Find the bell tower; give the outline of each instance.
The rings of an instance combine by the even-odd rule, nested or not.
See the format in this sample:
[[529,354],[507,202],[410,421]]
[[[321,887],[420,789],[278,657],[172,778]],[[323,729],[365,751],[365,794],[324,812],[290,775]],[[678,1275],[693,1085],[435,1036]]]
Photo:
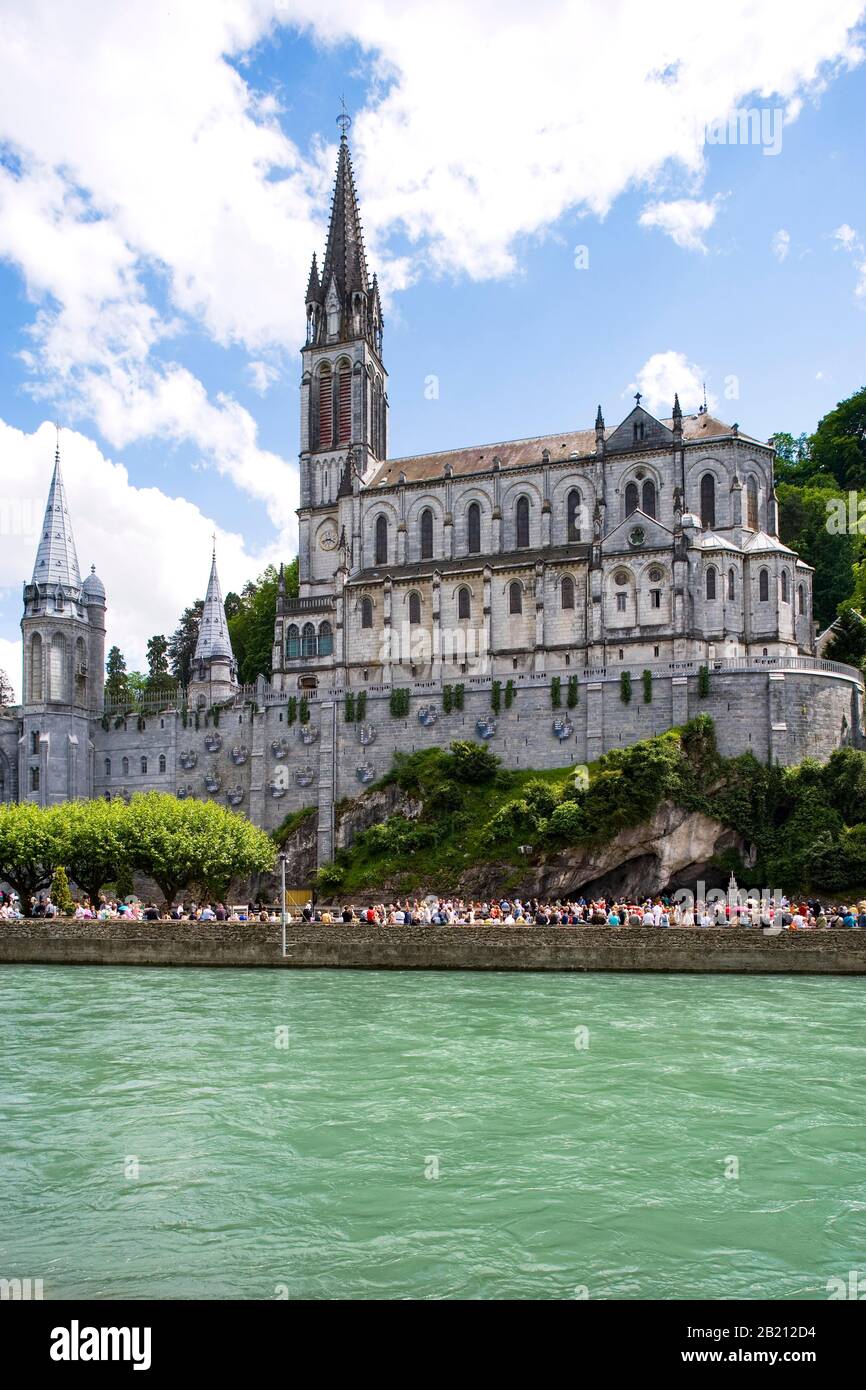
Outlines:
[[353,487],[370,477],[387,453],[387,375],[382,362],[382,307],[376,275],[369,277],[347,133],[351,118],[344,112],[338,119],[341,132],[327,241],[321,272],[314,254],[306,294],[306,343],[302,349],[299,541],[301,586],[334,576],[322,572],[317,537],[330,512],[336,527],[338,499],[352,496]]

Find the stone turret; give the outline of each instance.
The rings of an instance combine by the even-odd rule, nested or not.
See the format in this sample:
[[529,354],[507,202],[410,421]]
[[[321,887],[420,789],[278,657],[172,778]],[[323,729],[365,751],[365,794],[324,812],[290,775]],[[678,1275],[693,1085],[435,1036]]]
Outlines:
[[24,587],[23,638],[22,738],[19,747],[19,796],[45,805],[91,795],[93,782],[92,749],[89,733],[89,718],[101,714],[103,702],[106,594],[94,570],[82,585],[61,466],[59,432],[53,472],[31,582]]
[[229,634],[214,548],[211,569],[193,662],[188,694],[190,704],[201,707],[223,702],[232,699],[238,690],[237,668]]

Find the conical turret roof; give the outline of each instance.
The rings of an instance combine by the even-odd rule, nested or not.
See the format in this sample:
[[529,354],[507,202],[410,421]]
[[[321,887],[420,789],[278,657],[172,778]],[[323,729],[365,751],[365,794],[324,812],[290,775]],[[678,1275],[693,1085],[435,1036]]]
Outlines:
[[59,584],[69,588],[81,588],[81,582],[78,562],[61,469],[59,443],[58,439],[53,474],[47,501],[43,525],[35,561],[32,582],[36,584]]
[[194,659],[207,661],[219,658],[234,660],[228,628],[214,550],[206,597],[200,623]]

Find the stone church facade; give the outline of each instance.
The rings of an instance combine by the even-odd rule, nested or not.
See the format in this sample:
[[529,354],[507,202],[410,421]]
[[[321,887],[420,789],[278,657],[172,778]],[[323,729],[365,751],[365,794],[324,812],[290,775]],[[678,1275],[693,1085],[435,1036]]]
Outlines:
[[[302,806],[318,806],[320,862],[336,850],[333,804],[384,774],[394,753],[462,737],[486,738],[509,766],[546,767],[585,763],[607,749],[662,731],[701,711],[715,717],[721,750],[793,762],[863,738],[863,688],[858,672],[816,657],[811,568],[779,540],[772,448],[703,409],[684,415],[675,396],[669,418],[655,418],[637,398],[624,420],[608,429],[600,406],[592,429],[398,459],[388,457],[388,402],[380,290],[368,272],[346,133],[340,147],[327,244],[321,272],[314,256],[307,292],[307,340],[302,350],[299,537],[300,596],[290,599],[280,576],[270,681],[239,688],[214,555],[190,688],[183,697],[132,713],[104,708],[103,683],[107,598],[95,571],[81,582],[58,453],[31,584],[24,586],[23,706],[0,714],[0,798],[51,803],[77,797],[127,795],[146,788],[219,799],[269,829]],[[347,719],[346,696],[364,694],[364,717]],[[460,707],[445,712],[443,686],[461,687]],[[510,683],[509,705],[495,712],[494,686]],[[407,712],[392,714],[394,688],[409,692]],[[577,682],[577,703],[565,705],[567,681]],[[553,707],[551,685],[559,680],[563,706]],[[632,698],[624,701],[623,672],[632,676]]]

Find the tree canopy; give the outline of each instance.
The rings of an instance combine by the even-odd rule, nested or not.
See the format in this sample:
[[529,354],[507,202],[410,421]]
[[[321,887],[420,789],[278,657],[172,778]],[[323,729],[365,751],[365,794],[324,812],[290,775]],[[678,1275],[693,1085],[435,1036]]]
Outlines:
[[194,886],[203,894],[224,897],[232,880],[272,869],[275,851],[272,839],[240,815],[214,803],[191,800],[180,801],[169,795],[153,792],[133,796],[130,802],[90,800],[43,808],[27,802],[0,806],[0,879],[18,892],[25,914],[29,912],[33,897],[50,884],[59,865],[95,904],[104,885],[128,880],[132,869],[147,875],[157,883],[168,905],[182,889]]

